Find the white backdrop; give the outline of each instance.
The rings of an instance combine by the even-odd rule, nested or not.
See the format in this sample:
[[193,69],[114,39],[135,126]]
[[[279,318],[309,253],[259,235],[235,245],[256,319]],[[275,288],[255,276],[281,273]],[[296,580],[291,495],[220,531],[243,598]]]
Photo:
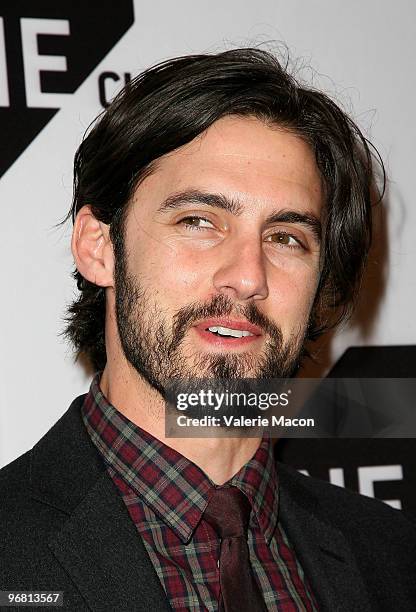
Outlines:
[[[416,208],[414,204],[415,80],[414,60],[416,56],[415,5],[414,0],[349,0],[290,0],[203,2],[192,0],[169,2],[154,0],[150,3],[135,2],[135,23],[74,94],[61,97],[58,112],[0,180],[1,224],[0,257],[1,261],[0,342],[0,467],[31,447],[63,413],[73,398],[87,390],[89,381],[79,366],[74,365],[70,348],[59,337],[65,305],[73,298],[75,287],[70,277],[72,262],[69,247],[71,225],[57,230],[52,227],[67,213],[71,199],[72,157],[87,125],[102,108],[99,101],[98,78],[105,71],[136,74],[153,63],[177,55],[198,52],[214,52],[235,46],[245,46],[267,40],[282,41],[288,45],[292,58],[300,58],[304,77],[327,91],[346,107],[377,146],[385,160],[390,179],[386,211],[387,240],[382,245],[381,257],[388,260],[383,289],[376,283],[375,288],[382,296],[371,325],[352,325],[332,340],[330,360],[335,360],[348,346],[362,344],[416,344],[416,319],[414,315],[414,300],[416,292]],[[0,51],[0,105],[6,106],[4,60]],[[108,82],[108,97],[114,92]],[[371,291],[366,294],[366,304],[371,298]]]

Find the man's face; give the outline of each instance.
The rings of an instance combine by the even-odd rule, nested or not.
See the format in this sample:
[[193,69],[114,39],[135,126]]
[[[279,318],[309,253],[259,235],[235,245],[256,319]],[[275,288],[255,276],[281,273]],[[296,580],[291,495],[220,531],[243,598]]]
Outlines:
[[127,214],[122,252],[115,252],[115,291],[117,322],[121,343],[127,359],[150,384],[162,392],[168,378],[267,378],[293,375],[299,361],[320,273],[320,222],[323,196],[320,177],[311,148],[297,136],[281,129],[268,127],[255,118],[226,117],[218,121],[192,142],[161,158],[154,171],[137,189]]

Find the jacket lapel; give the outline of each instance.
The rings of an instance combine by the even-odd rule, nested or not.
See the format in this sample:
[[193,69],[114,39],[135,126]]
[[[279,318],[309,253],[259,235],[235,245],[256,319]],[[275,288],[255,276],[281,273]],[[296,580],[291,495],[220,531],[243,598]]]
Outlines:
[[278,467],[280,482],[280,515],[283,526],[297,554],[318,604],[320,611],[329,612],[363,612],[373,610],[366,587],[352,551],[346,539],[339,529],[331,523],[320,506],[318,499],[298,481],[295,471],[280,463]]
[[60,530],[50,534],[48,545],[59,562],[69,575],[91,610],[112,610],[129,611],[133,609],[142,609],[168,612],[171,608],[139,534],[134,526],[122,500],[106,471],[103,463],[90,439],[80,416],[80,408],[83,396],[72,403],[69,409],[58,422],[32,450],[32,496],[39,501],[55,507],[67,515]]
[[141,603],[146,610],[165,611],[171,610],[166,597],[138,533],[109,477],[104,473],[58,534],[52,537],[48,543],[51,549],[77,586],[91,610],[126,610],[138,609]]

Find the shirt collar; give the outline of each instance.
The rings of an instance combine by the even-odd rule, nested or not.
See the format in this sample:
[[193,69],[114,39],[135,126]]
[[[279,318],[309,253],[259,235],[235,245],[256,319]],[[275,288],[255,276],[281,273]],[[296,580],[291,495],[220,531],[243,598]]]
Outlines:
[[[120,412],[106,399],[99,386],[100,373],[94,377],[81,409],[83,420],[93,442],[96,446],[107,464],[177,535],[184,543],[189,541],[205,510],[215,486],[208,476],[194,463],[132,422]],[[278,509],[278,481],[272,446],[270,439],[264,438],[252,459],[241,468],[226,485],[234,485],[247,495],[252,505],[254,514],[267,542],[269,542],[277,525]]]

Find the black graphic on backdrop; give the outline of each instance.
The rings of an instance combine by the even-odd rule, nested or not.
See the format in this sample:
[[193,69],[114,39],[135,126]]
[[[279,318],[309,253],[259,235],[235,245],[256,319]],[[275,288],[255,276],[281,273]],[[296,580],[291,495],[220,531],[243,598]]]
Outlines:
[[[416,515],[416,442],[415,438],[364,439],[291,439],[281,440],[276,446],[276,454],[280,460],[306,472],[311,476],[331,481],[358,492],[373,496],[385,501],[395,500],[394,507],[400,507],[410,514]],[[340,378],[395,378],[412,379],[416,378],[416,346],[399,346],[354,347],[347,350],[329,373],[329,377]],[[338,407],[332,405],[328,405],[329,413]]]
[[2,141],[2,152],[0,158],[0,176],[7,170],[61,107],[62,95],[73,94],[96,66],[114,46],[134,22],[133,0],[116,3],[111,0],[92,0],[85,2],[78,0],[39,0],[35,3],[30,0],[22,0],[17,4],[9,3],[1,8],[0,19],[0,98],[0,126]]

